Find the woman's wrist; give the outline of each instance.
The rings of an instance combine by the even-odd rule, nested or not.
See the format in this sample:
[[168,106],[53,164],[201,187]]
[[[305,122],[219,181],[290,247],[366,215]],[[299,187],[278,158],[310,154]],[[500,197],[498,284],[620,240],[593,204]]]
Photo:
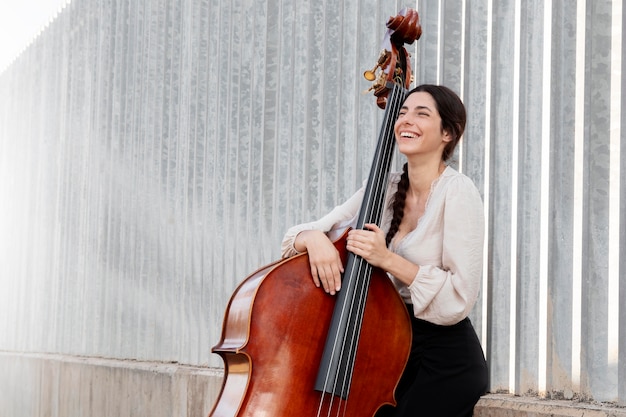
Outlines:
[[307,251],[307,246],[312,234],[317,232],[318,233],[322,233],[321,231],[312,229],[314,230],[304,230],[298,233],[294,241],[294,246],[293,244],[295,250],[301,253]]

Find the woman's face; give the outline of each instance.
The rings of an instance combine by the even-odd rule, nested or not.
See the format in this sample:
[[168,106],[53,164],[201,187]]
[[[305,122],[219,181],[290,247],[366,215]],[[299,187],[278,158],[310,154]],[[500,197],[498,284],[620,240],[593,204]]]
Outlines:
[[408,157],[415,155],[433,156],[441,158],[442,153],[445,146],[450,140],[448,133],[441,130],[442,125],[441,120],[435,101],[429,93],[423,92],[415,92],[407,97],[401,109],[397,120],[394,126],[395,137],[398,145],[398,150]]

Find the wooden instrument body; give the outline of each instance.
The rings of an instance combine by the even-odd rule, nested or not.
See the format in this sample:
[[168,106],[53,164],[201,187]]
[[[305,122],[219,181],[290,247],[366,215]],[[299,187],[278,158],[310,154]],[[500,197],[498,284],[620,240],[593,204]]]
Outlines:
[[[411,342],[411,327],[408,312],[396,289],[384,271],[374,268],[369,286],[365,312],[356,356],[349,397],[345,400],[337,396],[313,390],[336,298],[314,286],[307,253],[268,265],[249,276],[235,291],[226,310],[221,341],[212,350],[224,359],[225,374],[221,392],[210,416],[217,417],[249,416],[290,417],[339,415],[349,417],[371,417],[384,404],[395,404],[393,392],[408,358]],[[344,263],[347,257],[346,233],[335,242]]]

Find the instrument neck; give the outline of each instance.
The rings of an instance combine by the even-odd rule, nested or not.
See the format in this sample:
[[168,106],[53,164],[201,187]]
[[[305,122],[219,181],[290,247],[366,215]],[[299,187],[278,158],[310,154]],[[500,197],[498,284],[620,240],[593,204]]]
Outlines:
[[381,130],[379,134],[378,141],[365,192],[363,201],[356,226],[357,229],[363,229],[365,224],[372,223],[379,225],[382,219],[388,178],[395,147],[395,143],[394,126],[406,94],[406,90],[398,84],[394,84],[389,94]]

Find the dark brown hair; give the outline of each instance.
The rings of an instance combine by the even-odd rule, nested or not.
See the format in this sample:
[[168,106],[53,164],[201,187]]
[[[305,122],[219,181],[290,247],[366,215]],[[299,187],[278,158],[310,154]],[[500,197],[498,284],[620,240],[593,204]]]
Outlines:
[[[416,92],[425,92],[431,95],[434,100],[439,114],[441,118],[441,128],[442,132],[446,131],[450,134],[451,139],[445,147],[442,154],[442,159],[444,162],[450,159],[464,131],[466,123],[466,111],[465,107],[457,94],[447,87],[443,86],[428,84],[424,84],[415,88],[408,93],[407,97]],[[394,213],[386,237],[386,244],[389,244],[397,232],[403,217],[407,191],[409,187],[408,167],[406,162],[403,167],[403,172],[397,187],[397,190],[390,202],[390,207]]]

